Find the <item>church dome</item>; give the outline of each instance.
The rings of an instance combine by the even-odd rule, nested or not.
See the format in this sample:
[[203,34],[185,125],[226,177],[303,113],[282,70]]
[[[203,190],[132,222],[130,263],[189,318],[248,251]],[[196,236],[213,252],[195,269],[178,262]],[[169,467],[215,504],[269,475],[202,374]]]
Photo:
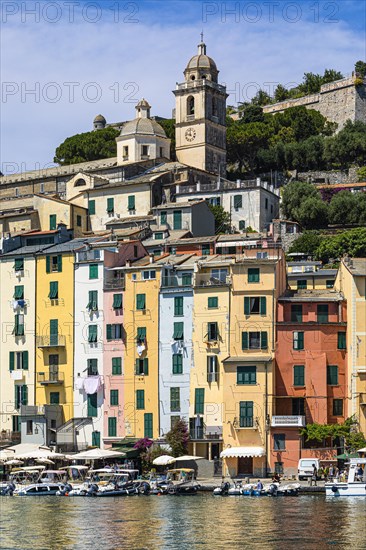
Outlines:
[[138,134],[145,135],[153,135],[166,138],[166,134],[164,130],[158,122],[153,119],[147,118],[143,118],[139,117],[127,122],[123,125],[120,136],[134,135]]
[[215,61],[210,57],[206,53],[206,46],[202,41],[198,46],[198,54],[192,57],[189,61],[184,72],[187,81],[188,80],[203,79],[212,80],[213,82],[217,82],[218,70]]
[[217,67],[215,61],[211,58],[205,54],[197,54],[190,59],[187,65],[186,69],[203,69],[212,70],[217,72]]
[[104,116],[100,114],[96,116],[93,122],[96,123],[98,122],[106,124],[106,120]]

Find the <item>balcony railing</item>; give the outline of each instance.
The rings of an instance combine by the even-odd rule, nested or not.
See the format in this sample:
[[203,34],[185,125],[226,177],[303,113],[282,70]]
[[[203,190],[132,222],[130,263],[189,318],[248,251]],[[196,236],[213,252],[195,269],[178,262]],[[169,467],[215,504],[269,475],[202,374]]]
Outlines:
[[305,427],[305,416],[299,415],[288,415],[284,416],[272,416],[271,422],[271,426],[274,427]]
[[38,348],[59,347],[65,347],[66,343],[66,339],[64,335],[52,335],[48,336],[38,336],[37,339],[37,346]]
[[64,383],[64,372],[52,371],[44,372],[38,372],[37,375],[37,382],[42,385],[60,385]]
[[201,440],[203,439],[218,440],[222,439],[222,427],[220,426],[213,427],[207,426],[204,423],[202,426],[192,427],[190,429],[190,438],[193,440]]
[[197,287],[218,286],[229,286],[231,282],[231,280],[230,276],[226,276],[214,277],[209,274],[197,274],[195,278],[195,283],[193,284]]
[[101,257],[100,250],[90,250],[88,251],[82,251],[77,253],[77,260],[79,263],[82,262],[98,261]]
[[173,276],[168,276],[170,277],[162,277],[162,279],[161,286],[166,288],[187,287],[192,286],[192,279],[190,278],[185,278]]
[[0,441],[5,442],[20,442],[21,438],[21,432],[17,432],[9,430],[2,430],[0,433]]
[[114,278],[116,279],[106,280],[104,283],[104,289],[107,290],[125,290],[125,278]]

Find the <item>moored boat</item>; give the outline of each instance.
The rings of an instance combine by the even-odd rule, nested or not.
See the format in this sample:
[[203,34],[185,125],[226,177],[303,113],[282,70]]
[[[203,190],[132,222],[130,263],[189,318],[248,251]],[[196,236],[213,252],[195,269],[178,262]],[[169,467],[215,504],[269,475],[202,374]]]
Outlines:
[[325,483],[326,496],[338,497],[341,496],[361,496],[366,497],[366,458],[351,458],[349,466],[348,477],[346,482],[337,481]]

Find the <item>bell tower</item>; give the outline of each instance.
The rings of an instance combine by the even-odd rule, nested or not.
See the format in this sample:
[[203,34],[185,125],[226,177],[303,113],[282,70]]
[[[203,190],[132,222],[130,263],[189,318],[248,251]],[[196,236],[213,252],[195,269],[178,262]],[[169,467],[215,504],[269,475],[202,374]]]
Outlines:
[[173,92],[176,98],[176,151],[178,162],[215,174],[225,176],[226,172],[226,100],[227,96],[226,87],[218,84],[218,71],[214,60],[206,55],[206,47],[201,34],[201,42],[198,46],[198,54],[192,57],[188,63],[184,72],[185,82],[178,84]]

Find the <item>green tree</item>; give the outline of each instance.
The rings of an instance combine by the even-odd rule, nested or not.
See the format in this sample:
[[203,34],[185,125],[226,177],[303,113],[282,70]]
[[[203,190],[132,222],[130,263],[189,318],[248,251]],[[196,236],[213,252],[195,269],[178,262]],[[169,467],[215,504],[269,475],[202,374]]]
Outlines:
[[66,165],[96,160],[113,157],[117,155],[116,138],[120,132],[112,127],[108,127],[101,130],[78,134],[68,138],[56,148],[54,162],[62,165]]
[[320,196],[318,191],[314,185],[309,183],[303,182],[299,182],[295,181],[289,183],[283,188],[282,201],[281,205],[283,214],[286,219],[297,221],[297,212],[301,205],[304,200],[309,197],[316,197]]
[[314,229],[324,227],[326,227],[328,222],[328,204],[319,197],[315,196],[313,197],[308,197],[302,201],[300,206],[296,212],[297,221],[306,229]]
[[264,122],[265,118],[262,107],[259,105],[250,104],[250,105],[245,106],[242,111],[242,115],[240,119],[241,124],[242,123],[259,122]]
[[364,166],[357,170],[358,180],[360,182],[365,182],[366,180],[366,166]]
[[323,261],[325,263],[329,263],[330,259],[340,260],[345,255],[352,257],[366,257],[366,227],[361,227],[342,232],[333,236],[327,236],[327,238],[323,238],[316,252],[316,259]]
[[224,210],[223,206],[207,204],[214,216],[215,220],[215,234],[224,233],[228,233],[230,230],[230,214]]
[[170,156],[171,160],[175,161],[176,159],[176,154],[175,149],[176,151],[175,132],[175,119],[166,119],[157,117],[157,122],[161,125],[165,132],[167,136],[171,141],[170,152]]
[[347,169],[354,164],[361,166],[366,165],[366,123],[359,121],[351,122],[349,119],[337,135],[327,138],[325,142],[324,154],[324,158],[330,168],[334,167]]
[[271,134],[271,128],[265,123],[257,122],[253,122],[246,124],[241,121],[237,121],[227,128],[227,149],[229,162],[237,163],[240,173],[244,167],[247,172],[253,173],[256,169],[258,165],[258,150],[268,147],[268,141]]
[[274,98],[275,102],[280,102],[284,101],[290,97],[290,93],[289,92],[282,84],[278,84],[278,85],[275,90],[274,94]]
[[345,77],[344,76],[341,72],[331,69],[325,69],[324,73],[321,80],[322,80],[322,84],[324,84],[332,82],[339,80],[340,80]]
[[318,231],[306,231],[298,237],[292,244],[289,249],[289,253],[301,253],[305,254],[309,256],[315,256],[322,239]]
[[364,78],[365,78],[366,74],[366,62],[361,60],[360,60],[355,63],[355,71],[359,77]]
[[140,455],[141,462],[142,468],[143,473],[148,473],[154,466],[153,461],[158,457],[166,454],[163,448],[159,445],[154,445],[144,450]]
[[340,192],[333,196],[330,202],[329,207],[329,219],[330,223],[344,225],[348,224],[357,223],[359,217],[358,206],[359,201],[357,195],[346,190]]
[[258,91],[252,99],[251,102],[254,105],[258,105],[263,106],[271,103],[272,101],[270,95],[265,91],[261,89],[258,90]]
[[178,419],[174,424],[172,428],[166,435],[166,441],[169,445],[171,449],[172,455],[175,457],[181,456],[187,454],[187,452],[189,437],[188,427],[186,421],[183,419]]

